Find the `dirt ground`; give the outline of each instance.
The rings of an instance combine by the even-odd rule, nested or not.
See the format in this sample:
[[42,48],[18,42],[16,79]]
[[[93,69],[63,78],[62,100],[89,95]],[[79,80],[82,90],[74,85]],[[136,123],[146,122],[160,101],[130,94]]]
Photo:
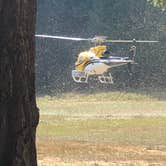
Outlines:
[[38,151],[38,165],[41,166],[165,166],[166,164],[166,147],[148,147],[128,146],[118,146],[105,143],[94,143],[74,141],[68,141],[46,140],[39,140],[37,141]]
[[52,158],[48,157],[50,158],[45,158],[45,159],[41,161],[40,159],[39,164],[39,166],[165,166],[165,164],[153,162],[139,161],[107,161],[109,162],[101,161],[73,161],[67,162],[67,163],[62,161],[61,159],[57,158]]

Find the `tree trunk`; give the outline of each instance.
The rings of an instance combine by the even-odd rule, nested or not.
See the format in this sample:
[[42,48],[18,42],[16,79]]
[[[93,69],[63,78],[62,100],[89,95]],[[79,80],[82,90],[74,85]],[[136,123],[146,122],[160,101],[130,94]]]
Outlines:
[[35,70],[34,66],[35,52],[35,40],[34,36],[35,30],[36,1],[37,0],[0,0],[0,165],[5,166],[33,166],[37,165],[36,156],[36,150],[35,141],[36,129],[38,122],[39,117],[38,110],[36,105],[35,92]]

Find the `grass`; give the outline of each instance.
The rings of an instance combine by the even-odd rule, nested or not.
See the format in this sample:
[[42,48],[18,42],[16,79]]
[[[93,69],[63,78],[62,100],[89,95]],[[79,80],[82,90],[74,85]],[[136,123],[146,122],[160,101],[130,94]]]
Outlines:
[[[104,161],[108,166],[108,162],[116,161],[118,166],[119,162],[130,161],[131,165],[153,165],[154,163],[160,165],[165,165],[166,161],[166,117],[135,117],[127,119],[109,119],[99,118],[101,119],[93,118],[75,119],[67,117],[59,117],[51,115],[42,115],[40,123],[37,132],[37,142],[38,158],[42,161],[45,157],[53,159],[51,162],[55,164],[57,157],[60,163],[56,165],[63,165],[63,162],[68,163],[73,163],[73,165],[78,165],[77,161],[83,162],[79,165],[89,165],[84,161],[96,161],[100,165],[104,165],[98,161]],[[139,164],[133,164],[137,162]]]
[[87,94],[73,94],[71,93],[67,94],[63,94],[60,96],[53,97],[47,96],[38,98],[38,104],[40,108],[41,112],[42,115],[46,115],[50,114],[51,115],[75,117],[75,116],[84,117],[92,117],[97,116],[95,117],[122,116],[122,117],[129,116],[161,116],[166,115],[166,102],[162,100],[159,100],[153,97],[148,95],[131,93],[111,92],[113,93],[109,93]]
[[[38,154],[39,158],[43,158],[46,156],[50,156],[70,159],[72,158],[78,160],[94,160],[98,159],[105,160],[134,160],[161,161],[165,163],[166,153],[165,155],[166,147],[166,101],[158,97],[153,96],[160,96],[159,94],[151,95],[131,93],[111,92],[113,93],[82,94],[72,94],[74,93],[63,94],[59,96],[52,97],[48,96],[42,97],[38,97],[37,102],[40,109],[40,122],[37,131],[37,138]],[[160,150],[152,153],[155,149]],[[161,96],[165,96],[164,92]]]
[[128,119],[77,119],[59,118],[55,116],[42,116],[40,124],[38,128],[38,138],[50,138],[60,140],[68,140],[97,142],[101,143],[102,142],[108,142],[112,144],[121,145],[138,145],[151,146],[162,145],[166,146],[166,117],[148,118],[142,118],[140,117]]

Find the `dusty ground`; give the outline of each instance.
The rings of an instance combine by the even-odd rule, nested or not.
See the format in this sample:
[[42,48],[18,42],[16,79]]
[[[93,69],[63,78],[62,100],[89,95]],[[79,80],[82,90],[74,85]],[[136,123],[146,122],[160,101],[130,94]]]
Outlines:
[[153,162],[139,161],[107,161],[109,162],[101,161],[73,161],[67,162],[67,163],[62,161],[61,159],[57,158],[49,158],[51,157],[47,158],[43,159],[45,160],[39,161],[39,166],[165,166],[165,164]]
[[[99,144],[83,142],[75,141],[68,141],[42,140],[38,140],[37,142],[39,154],[38,155],[38,165],[41,166],[165,166],[166,164],[166,147],[147,147],[127,146],[119,146],[103,143]],[[47,153],[49,154],[45,154],[45,151],[49,152]]]

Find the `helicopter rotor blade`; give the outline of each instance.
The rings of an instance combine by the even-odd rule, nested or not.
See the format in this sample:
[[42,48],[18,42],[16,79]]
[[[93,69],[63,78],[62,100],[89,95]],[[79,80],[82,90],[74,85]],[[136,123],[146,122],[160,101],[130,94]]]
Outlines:
[[103,42],[117,43],[158,43],[159,41],[143,40],[138,40],[132,39],[134,40],[106,40]]
[[137,39],[129,40],[107,40],[105,36],[97,36],[93,38],[84,38],[70,37],[62,36],[46,35],[43,34],[39,35],[41,34],[36,34],[35,36],[40,38],[44,38],[57,39],[69,40],[78,41],[90,41],[94,43],[101,43],[105,42],[114,43],[156,43],[160,41],[143,40],[135,40]]
[[40,38],[44,38],[57,39],[71,40],[76,41],[90,41],[93,39],[79,38],[72,37],[58,36],[46,35],[42,35],[36,34],[35,36]]
[[[136,39],[136,43],[158,43],[160,41],[153,41],[143,40],[139,40],[137,41]],[[133,40],[133,42],[134,42],[134,41]]]

